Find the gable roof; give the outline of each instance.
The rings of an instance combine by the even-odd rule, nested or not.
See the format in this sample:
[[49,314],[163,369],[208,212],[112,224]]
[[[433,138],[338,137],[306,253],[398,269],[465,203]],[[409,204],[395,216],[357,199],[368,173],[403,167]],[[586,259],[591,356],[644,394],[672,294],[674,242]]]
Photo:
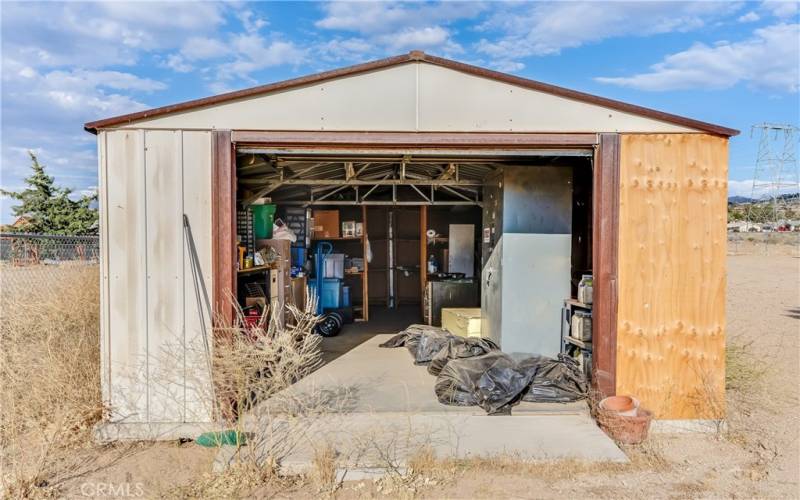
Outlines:
[[471,75],[488,79],[577,101],[600,106],[717,135],[728,137],[738,135],[738,130],[656,110],[565,88],[426,54],[421,51],[412,51],[406,54],[292,79],[156,108],[85,123],[84,129],[95,134],[98,129],[129,124],[141,120],[208,107],[252,97],[295,88],[414,62],[423,62]]

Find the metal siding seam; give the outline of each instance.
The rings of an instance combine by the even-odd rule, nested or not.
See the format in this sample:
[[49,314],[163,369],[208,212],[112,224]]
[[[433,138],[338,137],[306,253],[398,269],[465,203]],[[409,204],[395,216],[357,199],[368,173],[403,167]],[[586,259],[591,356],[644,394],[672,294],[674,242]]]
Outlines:
[[148,213],[147,198],[147,132],[144,130],[139,130],[142,137],[142,164],[143,182],[142,187],[143,191],[142,195],[144,211],[143,224],[143,233],[144,247],[143,252],[145,265],[144,266],[145,279],[144,284],[144,313],[145,335],[145,366],[146,422],[151,422],[150,413],[150,336],[149,313],[149,288],[150,284],[149,271],[147,228],[147,217]]
[[415,131],[419,131],[420,116],[420,68],[421,64],[419,62],[415,64],[415,103],[416,107],[415,112]]
[[108,149],[108,132],[104,132],[100,141],[98,141],[100,178],[99,187],[99,204],[101,229],[100,246],[100,261],[101,310],[102,318],[100,334],[101,338],[102,354],[105,360],[105,368],[101,373],[104,378],[101,382],[101,390],[103,398],[107,404],[111,404],[111,359],[110,338],[109,267],[108,238],[108,171],[107,167]]
[[[181,288],[182,310],[181,328],[182,332],[183,366],[182,372],[183,386],[183,400],[181,410],[181,421],[186,422],[187,397],[186,390],[187,381],[186,362],[186,351],[187,347],[186,332],[186,299],[185,295],[186,287],[186,275],[185,271],[186,257],[186,237],[181,237]],[[177,135],[180,151],[180,183],[181,213],[178,218],[182,224],[185,211],[184,166],[184,132],[180,130]]]

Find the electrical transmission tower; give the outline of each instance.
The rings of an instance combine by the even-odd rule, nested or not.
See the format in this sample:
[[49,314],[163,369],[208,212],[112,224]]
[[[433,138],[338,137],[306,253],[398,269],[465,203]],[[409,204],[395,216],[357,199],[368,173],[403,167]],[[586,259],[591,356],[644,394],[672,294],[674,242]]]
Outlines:
[[[753,223],[766,222],[783,222],[792,215],[790,207],[791,199],[788,195],[794,195],[795,201],[800,190],[800,173],[797,160],[798,128],[790,125],[764,123],[751,128],[751,137],[759,132],[759,146],[753,179],[752,198],[747,217],[748,221]],[[756,203],[763,200],[769,202],[765,209],[764,203]]]

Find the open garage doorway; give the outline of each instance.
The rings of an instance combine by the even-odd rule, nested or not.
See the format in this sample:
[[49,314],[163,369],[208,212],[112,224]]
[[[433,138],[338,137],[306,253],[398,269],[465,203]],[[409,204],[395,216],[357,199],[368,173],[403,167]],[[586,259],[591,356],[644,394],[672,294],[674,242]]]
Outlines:
[[[581,278],[593,273],[593,149],[471,150],[284,147],[254,144],[235,148],[238,259],[236,278],[239,302],[244,308],[272,300],[299,303],[307,286],[321,298],[321,312],[342,311],[344,324],[339,335],[323,340],[324,360],[330,362],[375,336],[395,333],[414,323],[442,326],[442,309],[469,310],[481,326],[471,334],[484,335],[519,352],[554,356],[560,351],[581,355],[581,346],[562,342],[563,301],[576,299]],[[269,243],[280,256],[288,255],[277,272],[248,259],[264,247],[264,234],[247,234],[255,216],[266,210],[278,225],[287,227],[296,239]],[[583,346],[584,361],[591,364],[591,350]]]

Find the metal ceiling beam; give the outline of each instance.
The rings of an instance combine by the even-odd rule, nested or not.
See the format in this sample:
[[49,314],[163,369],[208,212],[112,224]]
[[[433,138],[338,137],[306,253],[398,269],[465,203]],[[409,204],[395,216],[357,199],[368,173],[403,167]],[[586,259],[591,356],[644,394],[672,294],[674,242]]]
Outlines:
[[482,202],[478,201],[434,201],[429,203],[422,201],[394,201],[372,200],[360,201],[326,200],[321,201],[317,200],[311,201],[291,200],[279,201],[283,205],[298,205],[302,206],[323,205],[346,206],[372,205],[381,206],[420,206],[424,205],[445,206],[482,206]]
[[280,182],[284,185],[297,185],[316,186],[329,185],[333,186],[342,185],[377,185],[398,186],[409,185],[426,186],[430,185],[441,186],[483,186],[483,180],[467,180],[463,179],[458,181],[451,180],[429,179],[419,179],[407,177],[406,179],[383,179],[377,180],[355,179],[348,180],[342,179],[286,179]]
[[277,155],[284,162],[287,158],[310,158],[323,156],[334,157],[338,161],[385,161],[389,159],[394,159],[398,162],[402,160],[404,156],[410,156],[412,162],[438,162],[443,163],[456,162],[463,163],[473,161],[488,157],[505,157],[510,159],[522,157],[567,156],[592,156],[593,148],[569,149],[469,149],[453,151],[453,149],[361,149],[356,148],[330,149],[275,148],[242,147],[237,149],[237,153]]

